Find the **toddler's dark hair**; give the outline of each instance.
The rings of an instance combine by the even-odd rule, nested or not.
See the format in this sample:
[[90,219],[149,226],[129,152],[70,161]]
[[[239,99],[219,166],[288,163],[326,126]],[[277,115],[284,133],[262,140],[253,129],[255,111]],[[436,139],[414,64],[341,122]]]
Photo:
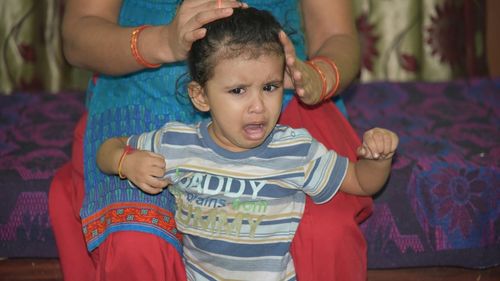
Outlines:
[[246,59],[252,59],[257,58],[264,54],[267,55],[273,54],[284,57],[284,52],[283,47],[279,39],[279,33],[282,27],[269,12],[249,7],[251,8],[240,8],[234,9],[233,14],[229,17],[225,18],[209,23],[204,26],[207,30],[206,36],[203,38],[194,42],[191,49],[188,54],[188,64],[191,78],[202,86],[213,76],[212,72],[214,67],[219,60],[226,59],[231,59],[242,55]]

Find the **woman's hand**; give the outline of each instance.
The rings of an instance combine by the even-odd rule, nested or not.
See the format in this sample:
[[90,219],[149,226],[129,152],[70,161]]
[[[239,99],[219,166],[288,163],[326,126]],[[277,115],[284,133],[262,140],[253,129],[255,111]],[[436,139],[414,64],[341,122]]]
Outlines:
[[169,57],[177,61],[186,59],[187,54],[194,42],[204,37],[206,33],[206,29],[201,26],[213,21],[230,16],[233,12],[233,8],[247,7],[247,5],[238,1],[234,0],[184,0],[178,8],[175,16],[172,22],[166,26],[166,35],[169,48],[171,53]]
[[318,73],[311,67],[296,57],[295,49],[293,44],[287,36],[284,31],[280,31],[280,40],[283,45],[285,53],[286,66],[285,73],[286,71],[285,80],[285,88],[290,89],[294,89],[296,93],[303,103],[310,105],[313,105],[321,102],[320,97],[322,90],[322,80]]

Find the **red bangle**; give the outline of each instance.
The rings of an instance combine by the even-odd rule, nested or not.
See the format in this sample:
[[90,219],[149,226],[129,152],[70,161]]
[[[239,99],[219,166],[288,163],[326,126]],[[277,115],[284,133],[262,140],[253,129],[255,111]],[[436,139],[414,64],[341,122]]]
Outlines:
[[313,61],[306,61],[305,63],[313,68],[319,75],[322,81],[322,90],[320,96],[320,101],[322,101],[323,100],[327,90],[327,82],[326,78],[324,74],[321,70],[317,65],[315,65]]
[[126,145],[122,154],[119,161],[118,168],[118,175],[120,178],[121,179],[125,179],[126,177],[122,174],[121,170],[122,170],[123,163],[126,156],[126,155],[130,154],[133,150],[132,146]]
[[131,37],[131,41],[130,46],[132,54],[136,61],[141,65],[148,68],[157,68],[161,66],[161,64],[153,64],[149,63],[143,58],[139,52],[137,44],[138,42],[138,38],[141,31],[149,27],[151,27],[151,25],[143,25],[136,28],[132,31]]
[[324,98],[324,100],[329,99],[334,96],[337,91],[338,91],[340,84],[340,74],[337,66],[333,60],[327,57],[323,56],[317,56],[310,60],[313,61],[318,60],[327,63],[332,69],[332,70],[335,74],[335,83],[332,89]]

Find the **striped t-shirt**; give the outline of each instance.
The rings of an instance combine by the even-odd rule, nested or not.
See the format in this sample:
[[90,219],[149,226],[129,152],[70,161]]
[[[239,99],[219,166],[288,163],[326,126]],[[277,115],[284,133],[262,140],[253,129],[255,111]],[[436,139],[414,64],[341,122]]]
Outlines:
[[184,232],[183,247],[187,273],[190,280],[295,280],[295,272],[289,248],[304,210],[306,193],[318,204],[329,201],[338,190],[346,174],[348,163],[347,159],[329,150],[312,138],[306,130],[278,125],[261,146],[242,152],[231,152],[218,146],[210,137],[207,128],[211,121],[207,120],[194,125],[187,125],[179,123],[168,123],[159,130],[130,137],[128,142],[132,147],[157,153],[165,156],[167,168],[166,176],[174,182],[168,189],[176,198],[177,208],[175,217],[179,231]]

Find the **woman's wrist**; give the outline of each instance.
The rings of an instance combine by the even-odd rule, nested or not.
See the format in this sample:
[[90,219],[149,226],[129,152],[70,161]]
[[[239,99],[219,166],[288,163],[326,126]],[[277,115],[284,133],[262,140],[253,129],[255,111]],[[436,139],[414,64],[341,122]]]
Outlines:
[[[145,25],[136,27],[132,30],[130,43],[131,43],[130,49],[135,61],[140,65],[147,68],[155,68],[160,66],[165,63],[170,63],[178,61],[180,59],[176,57],[174,47],[172,44],[176,44],[176,42],[171,43],[170,37],[170,30],[168,25],[152,26]],[[134,44],[133,40],[136,40],[136,48]],[[134,36],[134,31],[137,34]]]
[[321,81],[321,89],[317,102],[322,102],[327,93],[327,79],[324,73],[321,69],[313,60],[309,60],[309,61],[304,62],[310,67],[318,74]]
[[311,58],[311,62],[318,67],[325,77],[326,79],[326,88],[324,89],[324,93],[321,97],[322,100],[327,100],[331,98],[336,95],[340,86],[340,73],[337,66],[333,60],[327,57],[323,56],[318,56]]
[[154,48],[150,48],[152,47],[151,40],[147,40],[153,37],[148,33],[153,30],[153,26],[149,25],[142,25],[133,29],[131,33],[130,43],[130,47],[131,53],[137,63],[142,66],[148,68],[157,68],[161,66],[161,63],[157,63],[157,60],[154,59],[153,52]]
[[155,48],[157,52],[157,59],[164,63],[171,63],[180,60],[176,57],[174,49],[176,43],[177,37],[170,38],[172,35],[172,30],[169,25],[163,25],[161,26],[157,26],[158,30],[156,31],[159,32],[155,35],[156,40],[154,43],[157,48]]

